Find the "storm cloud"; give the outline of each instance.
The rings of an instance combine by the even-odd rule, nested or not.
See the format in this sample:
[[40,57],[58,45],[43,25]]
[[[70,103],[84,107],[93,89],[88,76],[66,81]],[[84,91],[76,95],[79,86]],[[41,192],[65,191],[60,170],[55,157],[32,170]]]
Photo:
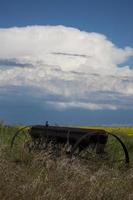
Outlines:
[[[20,93],[20,88],[28,88],[31,96],[40,99],[44,99],[45,105],[47,104],[58,110],[70,108],[80,108],[92,110],[101,110],[108,109],[112,110],[121,109],[133,109],[133,71],[132,66],[125,65],[133,56],[133,48],[130,47],[120,48],[114,44],[104,35],[97,33],[90,33],[78,30],[78,29],[61,26],[30,26],[26,27],[20,28],[17,27],[4,29],[0,29],[0,83],[1,91],[11,92],[11,88],[15,88],[14,96],[16,95],[18,90]],[[21,90],[21,95],[24,95],[24,90]]]

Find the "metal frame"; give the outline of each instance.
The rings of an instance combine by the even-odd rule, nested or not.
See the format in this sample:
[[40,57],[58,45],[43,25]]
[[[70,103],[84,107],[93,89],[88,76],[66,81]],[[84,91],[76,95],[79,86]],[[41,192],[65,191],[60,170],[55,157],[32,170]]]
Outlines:
[[[78,147],[79,147],[81,142],[85,139],[90,137],[91,139],[91,136],[89,132],[91,130],[91,134],[95,133],[97,131],[101,132],[100,131],[102,130],[93,129],[88,129],[88,132],[87,131],[87,129],[84,129],[86,132],[84,132],[84,135],[78,138],[75,143],[72,147],[71,151],[69,152],[71,156],[72,156]],[[123,149],[125,157],[125,163],[128,164],[129,164],[129,154],[127,149],[125,145],[121,139],[116,135],[112,133],[104,131],[108,135],[110,135],[116,139],[121,145]],[[17,131],[14,135],[11,141],[11,147],[12,149],[16,138],[21,132],[22,131],[27,128],[30,128],[30,130],[34,127],[36,126],[26,126],[22,128]],[[67,131],[66,140],[66,144],[69,145],[70,145],[71,134],[71,130],[68,126],[66,130],[66,127],[61,127],[63,132],[63,128],[65,133],[65,131]],[[47,127],[49,126],[46,126],[46,138],[48,134]],[[77,129],[75,130],[79,130],[80,133],[80,130],[83,130],[81,129]],[[57,126],[54,127],[57,128]],[[55,136],[54,136],[55,138],[57,137]],[[89,147],[89,144],[88,145]]]

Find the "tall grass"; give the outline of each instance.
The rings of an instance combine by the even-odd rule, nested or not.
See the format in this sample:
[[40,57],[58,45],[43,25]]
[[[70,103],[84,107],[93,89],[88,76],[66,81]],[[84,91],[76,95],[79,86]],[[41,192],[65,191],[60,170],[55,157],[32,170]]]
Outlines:
[[129,167],[124,166],[124,164],[119,167],[115,165],[109,165],[105,162],[101,162],[101,160],[96,159],[85,161],[81,160],[77,157],[73,157],[72,159],[68,158],[65,154],[60,157],[54,157],[49,151],[33,152],[29,153],[25,151],[21,152],[12,151],[10,147],[11,138],[18,127],[12,127],[0,126],[0,199],[3,200],[60,200],[127,200],[133,200],[133,170],[132,165],[133,149],[132,145],[133,140],[131,136],[127,136],[123,135],[120,137],[125,141],[129,151],[131,159],[131,163]]

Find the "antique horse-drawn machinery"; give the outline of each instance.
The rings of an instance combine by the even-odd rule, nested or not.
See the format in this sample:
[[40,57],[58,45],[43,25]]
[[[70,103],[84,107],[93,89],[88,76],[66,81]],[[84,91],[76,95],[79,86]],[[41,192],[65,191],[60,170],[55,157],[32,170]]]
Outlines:
[[[49,147],[51,147],[54,153],[58,155],[59,155],[62,148],[64,148],[65,153],[71,157],[74,155],[78,155],[82,158],[89,158],[90,155],[94,155],[94,153],[101,158],[111,160],[112,162],[116,162],[124,160],[125,163],[129,163],[129,157],[127,149],[124,143],[123,142],[117,135],[113,134],[101,129],[79,128],[59,126],[49,126],[47,122],[45,125],[36,125],[23,127],[19,130],[17,131],[13,137],[11,142],[11,146],[12,148],[16,148],[16,146],[20,146],[25,149],[29,148],[28,149],[28,151],[37,150],[42,150],[47,151]],[[111,138],[109,142],[109,137],[113,137]]]

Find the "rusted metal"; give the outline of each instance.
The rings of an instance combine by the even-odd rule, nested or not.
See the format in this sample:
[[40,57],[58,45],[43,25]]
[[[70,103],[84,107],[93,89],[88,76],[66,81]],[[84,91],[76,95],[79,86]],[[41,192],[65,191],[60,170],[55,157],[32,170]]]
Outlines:
[[[54,141],[55,144],[63,144],[69,147],[66,152],[67,153],[68,153],[72,156],[77,150],[78,148],[78,152],[82,152],[83,151],[89,147],[95,149],[96,154],[104,154],[106,145],[107,145],[108,137],[110,135],[116,138],[121,145],[123,149],[125,156],[125,162],[129,164],[129,157],[127,149],[125,145],[119,137],[113,134],[101,129],[93,129],[79,128],[60,126],[49,126],[47,121],[46,125],[39,125],[27,126],[30,127],[28,133],[31,137],[32,141],[36,142],[43,144],[44,142],[48,143]],[[15,140],[21,131],[22,131],[28,127],[23,127],[23,128],[16,132],[11,142],[11,147],[13,147]]]
[[35,139],[40,138],[44,139],[47,138],[52,141],[53,140],[57,141],[56,142],[56,143],[67,144],[71,145],[71,152],[69,153],[73,154],[77,148],[81,151],[90,146],[94,146],[92,147],[96,148],[96,153],[102,153],[104,152],[104,148],[107,142],[108,135],[106,132],[106,131],[98,129],[88,129],[67,127],[53,126],[43,126],[37,125],[39,126],[32,126],[29,132],[30,136]]

